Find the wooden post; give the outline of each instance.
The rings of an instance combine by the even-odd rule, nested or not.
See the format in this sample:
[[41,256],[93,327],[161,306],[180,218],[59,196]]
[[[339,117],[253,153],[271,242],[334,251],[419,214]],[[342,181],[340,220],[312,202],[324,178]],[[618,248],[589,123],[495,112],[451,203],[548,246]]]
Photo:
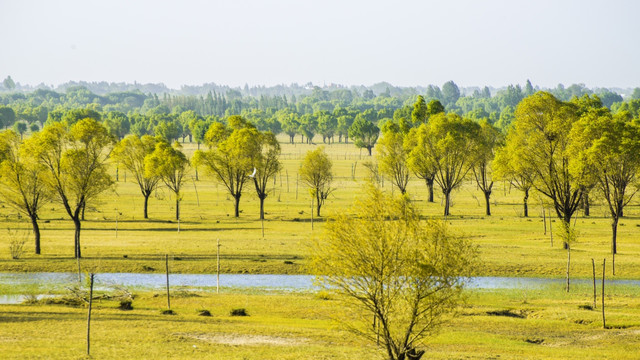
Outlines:
[[544,229],[544,235],[548,234],[547,233],[546,215],[546,212],[543,206],[542,211],[543,215]]
[[569,292],[570,290],[570,251],[571,245],[569,244],[567,244],[567,253],[568,257],[567,260],[566,279],[566,292]]
[[314,205],[314,196],[312,196],[311,209],[311,228],[313,232],[314,226],[313,221]]
[[593,258],[592,259],[593,280],[593,308],[595,309],[597,304],[596,297],[596,279],[595,266],[595,262]]
[[606,259],[607,258],[603,259],[603,267],[602,286],[602,314],[603,324],[603,328],[606,329],[605,309],[605,303],[604,305],[605,299],[605,272],[606,268],[605,266],[606,262]]
[[219,288],[220,264],[220,242],[218,238],[217,241],[217,274],[216,291],[217,295],[219,292]]
[[199,197],[195,181],[196,179],[197,181],[197,178],[195,179],[192,176],[192,181],[193,183],[196,196],[197,200],[197,205],[199,208],[200,204],[199,201]]
[[298,198],[298,191],[299,177],[299,173],[297,174],[296,183],[296,201]]
[[549,226],[551,238],[551,247],[553,247],[553,236],[552,221],[551,212],[549,209]]
[[286,177],[287,189],[287,193],[289,193],[289,183],[288,168],[286,171]]
[[90,282],[89,303],[88,309],[87,326],[87,332],[86,336],[87,340],[87,355],[90,355],[90,323],[91,321],[92,303],[93,286],[94,282],[94,275],[92,272],[90,275]]
[[117,240],[118,237],[118,210],[116,207],[115,224],[115,236]]
[[168,254],[165,255],[166,273],[166,283],[167,301],[167,305],[169,311],[170,309],[170,293],[169,274],[168,255]]
[[261,221],[262,233],[262,237],[264,240],[264,217],[261,217]]

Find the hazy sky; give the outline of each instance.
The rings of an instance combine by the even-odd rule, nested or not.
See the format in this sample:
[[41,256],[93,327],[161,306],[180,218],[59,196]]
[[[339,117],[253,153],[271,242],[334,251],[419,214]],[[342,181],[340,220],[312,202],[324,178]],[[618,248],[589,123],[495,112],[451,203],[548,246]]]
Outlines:
[[196,85],[209,82],[231,85],[268,85],[297,83],[367,85],[382,81],[403,86],[442,84],[450,79],[463,86],[483,85],[500,86],[531,80],[534,85],[552,87],[558,84],[583,83],[590,87],[640,87],[640,1],[595,0],[521,0],[416,1],[338,0],[309,1],[301,0],[170,1],[102,0],[53,1],[0,0],[0,80],[8,75],[21,84],[58,84],[72,80],[123,82],[161,82],[174,89],[183,84]]

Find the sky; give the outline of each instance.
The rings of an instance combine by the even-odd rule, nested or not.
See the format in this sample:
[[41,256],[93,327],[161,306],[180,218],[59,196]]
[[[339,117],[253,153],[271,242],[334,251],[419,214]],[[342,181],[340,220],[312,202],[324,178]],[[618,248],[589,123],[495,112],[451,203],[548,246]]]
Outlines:
[[172,88],[213,82],[231,86],[292,84],[316,84],[370,85],[384,81],[399,86],[441,85],[450,79],[462,86],[503,86],[530,81],[544,88],[581,83],[591,87],[614,87],[631,88],[640,86],[640,1],[630,0],[447,0],[432,1],[426,0],[228,0],[152,0],[0,0],[0,79],[10,76],[18,83],[56,85],[70,81],[89,81],[163,83]]

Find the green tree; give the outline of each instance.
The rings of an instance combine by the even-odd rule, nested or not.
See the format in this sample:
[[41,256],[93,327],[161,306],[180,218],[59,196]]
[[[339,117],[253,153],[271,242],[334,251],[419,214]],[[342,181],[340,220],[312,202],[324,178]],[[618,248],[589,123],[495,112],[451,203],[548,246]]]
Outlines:
[[77,122],[68,131],[64,123],[55,123],[44,128],[41,132],[34,134],[29,151],[33,153],[41,164],[46,167],[47,179],[46,183],[51,192],[55,193],[56,200],[61,203],[72,220],[75,228],[74,240],[75,258],[81,258],[80,236],[81,232],[81,212],[89,201],[113,186],[113,181],[108,172],[108,158],[113,140],[104,126],[94,119],[88,118]]
[[460,91],[457,85],[453,81],[449,81],[443,84],[442,91],[442,99],[446,107],[449,107],[455,104],[460,97]]
[[50,201],[50,193],[47,189],[44,179],[46,169],[35,159],[28,146],[23,146],[21,139],[16,132],[9,130],[0,133],[0,194],[6,203],[27,216],[31,220],[35,241],[35,254],[39,255],[41,251],[40,241],[41,235],[38,220],[38,214],[43,205]]
[[411,119],[414,124],[418,124],[426,122],[428,117],[428,112],[427,105],[424,98],[419,94],[415,103],[414,102],[413,110],[411,114]]
[[445,112],[445,108],[444,107],[439,100],[435,99],[429,102],[427,106],[427,116],[430,116]]
[[264,201],[268,195],[268,182],[275,177],[282,167],[279,157],[281,152],[281,147],[274,134],[270,132],[265,133],[261,133],[258,146],[259,146],[259,152],[255,154],[253,162],[254,168],[256,173],[253,175],[253,179],[257,194],[260,201],[260,220],[264,219]]
[[356,147],[361,148],[367,148],[370,157],[372,154],[372,150],[379,136],[380,131],[378,127],[370,121],[364,119],[358,115],[355,119],[353,123],[349,129],[349,136],[355,143]]
[[145,172],[145,158],[151,155],[156,148],[157,140],[151,136],[145,135],[140,138],[136,135],[129,135],[117,143],[112,152],[111,156],[119,163],[123,165],[126,169],[130,171],[139,187],[144,199],[143,217],[148,220],[148,201],[151,194],[157,187],[161,177],[156,175],[148,176]]
[[242,118],[238,117],[229,120],[229,126],[219,123],[213,123],[204,138],[209,147],[208,151],[197,151],[193,161],[196,166],[203,165],[214,175],[215,179],[225,186],[234,200],[235,217],[239,217],[240,211],[239,206],[244,186],[254,169],[254,159],[261,151],[260,143],[261,133],[253,126]]
[[182,186],[186,180],[185,177],[189,167],[189,161],[181,150],[180,144],[176,141],[172,147],[167,141],[158,141],[153,152],[145,157],[144,162],[144,177],[149,178],[158,177],[174,193],[176,201],[176,220],[180,220],[180,202],[182,198],[181,191]]
[[526,165],[519,161],[523,156],[517,153],[524,150],[518,147],[518,142],[510,139],[511,136],[515,136],[513,132],[508,132],[505,143],[497,149],[493,163],[493,175],[495,180],[503,180],[508,181],[515,188],[523,192],[523,213],[524,217],[528,217],[528,199],[533,185],[532,181],[533,177],[528,172],[529,170]]
[[[576,108],[570,104],[558,100],[551,94],[544,92],[539,92],[521,101],[516,109],[514,125],[511,129],[513,133],[508,139],[507,147],[521,149],[514,154],[524,173],[537,191],[548,197],[553,203],[557,215],[562,221],[565,234],[569,232],[571,218],[579,206],[583,190],[580,179],[584,176],[569,171],[576,160],[568,151],[570,142],[569,135],[573,124],[577,121]],[[565,240],[564,246],[569,251],[569,245]]]
[[20,140],[24,139],[23,138],[24,133],[27,131],[28,127],[27,123],[23,121],[19,121],[14,123],[13,130],[20,135]]
[[610,115],[602,115],[592,112],[582,117],[574,126],[571,131],[571,145],[570,154],[578,159],[573,170],[577,176],[587,174],[583,181],[590,183],[594,183],[606,201],[611,215],[612,238],[611,251],[613,255],[617,254],[617,230],[619,219],[623,214],[624,207],[631,201],[635,193],[629,191],[629,187],[638,181],[640,174],[640,126],[636,123],[614,118]]
[[402,194],[406,194],[406,189],[409,181],[410,171],[407,165],[407,151],[404,145],[404,137],[398,126],[392,126],[383,132],[383,136],[376,146],[377,152],[377,156],[380,172],[390,178],[393,184],[399,189]]
[[345,325],[355,333],[374,343],[379,341],[390,360],[420,359],[426,352],[419,347],[423,347],[425,338],[433,334],[449,319],[461,300],[465,279],[471,274],[477,250],[463,237],[455,235],[442,223],[434,221],[421,222],[418,210],[409,202],[406,196],[392,198],[385,195],[377,187],[369,186],[365,197],[359,198],[348,211],[344,211],[327,224],[325,235],[312,248],[312,268],[318,282],[327,290],[337,294],[342,306],[346,307],[358,316],[352,320],[346,320]]
[[320,213],[321,207],[330,194],[335,190],[331,185],[333,178],[332,162],[322,146],[314,150],[308,151],[301,165],[299,172],[301,180],[306,184],[310,191],[311,196],[315,198],[317,216],[321,216]]
[[154,127],[154,131],[155,135],[163,138],[167,143],[171,143],[179,138],[182,132],[182,125],[177,121],[163,121]]
[[16,115],[14,110],[10,107],[0,105],[0,127],[8,128],[6,127],[11,126],[12,126],[16,119]]
[[11,76],[7,76],[3,81],[3,87],[9,90],[14,90],[16,86],[16,85]]
[[492,166],[495,150],[502,140],[502,135],[499,130],[485,120],[480,122],[480,127],[478,135],[475,155],[476,155],[472,169],[478,188],[484,193],[486,208],[486,215],[491,216],[491,211],[490,198],[492,191],[493,183],[494,185]]
[[479,125],[471,120],[462,118],[456,114],[452,113],[447,114],[441,113],[430,118],[429,123],[421,125],[417,131],[417,153],[425,159],[435,171],[434,181],[439,185],[445,198],[444,216],[450,215],[450,193],[459,186],[474,164],[479,129]]
[[110,135],[119,140],[124,138],[129,132],[131,127],[130,122],[128,118],[124,113],[118,112],[113,111],[108,113],[104,121],[104,124],[108,131]]
[[407,165],[412,172],[419,178],[424,180],[429,192],[428,199],[429,202],[434,202],[434,181],[436,173],[436,169],[432,159],[428,157],[429,153],[424,146],[418,146],[419,142],[419,135],[418,128],[412,128],[406,137],[404,145],[408,152],[407,159]]

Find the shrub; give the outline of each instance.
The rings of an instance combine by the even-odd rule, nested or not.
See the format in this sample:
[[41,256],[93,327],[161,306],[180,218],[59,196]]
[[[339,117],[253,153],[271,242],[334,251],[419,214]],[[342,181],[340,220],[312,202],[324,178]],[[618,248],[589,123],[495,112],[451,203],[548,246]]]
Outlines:
[[237,308],[236,309],[232,309],[230,313],[231,316],[249,316],[245,308]]

